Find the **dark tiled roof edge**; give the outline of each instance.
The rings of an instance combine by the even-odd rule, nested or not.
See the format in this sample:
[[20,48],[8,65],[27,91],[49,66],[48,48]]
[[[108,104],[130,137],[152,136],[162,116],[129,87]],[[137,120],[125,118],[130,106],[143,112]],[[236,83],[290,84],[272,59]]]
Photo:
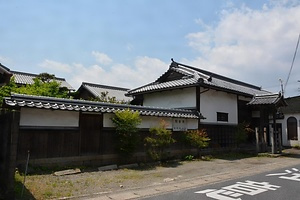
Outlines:
[[[160,116],[171,117],[192,118],[196,119],[199,118],[199,114],[194,111],[188,110],[178,109],[174,109],[151,107],[140,106],[120,104],[115,104],[103,102],[98,102],[82,100],[67,99],[52,97],[35,96],[31,95],[16,94],[12,94],[11,97],[6,97],[4,100],[7,106],[12,106],[12,107],[16,106],[21,105],[29,107],[44,108],[51,108],[55,109],[68,110],[68,107],[73,107],[69,109],[75,110],[77,109],[83,111],[90,109],[95,112],[101,108],[105,110],[104,112],[113,112],[113,111],[129,109],[140,112],[142,116],[143,115]],[[60,104],[63,108],[59,107]]]
[[104,85],[92,83],[84,82],[82,82],[82,85],[86,85],[94,87],[109,89],[117,90],[126,91],[130,90],[131,89],[119,87],[113,86]]
[[198,68],[184,64],[176,62],[173,62],[181,66],[183,66],[194,70],[207,75],[210,76],[223,80],[234,83],[240,85],[248,87],[259,90],[261,90],[261,87],[260,87],[247,83],[237,80],[227,77],[211,72]]
[[[14,74],[18,74],[31,76],[36,77],[39,75],[37,74],[29,73],[25,72],[15,71],[10,71]],[[60,78],[55,76],[55,79],[58,80],[62,81],[66,81],[65,78]]]
[[12,73],[9,68],[0,63],[0,67],[4,69],[7,73]]

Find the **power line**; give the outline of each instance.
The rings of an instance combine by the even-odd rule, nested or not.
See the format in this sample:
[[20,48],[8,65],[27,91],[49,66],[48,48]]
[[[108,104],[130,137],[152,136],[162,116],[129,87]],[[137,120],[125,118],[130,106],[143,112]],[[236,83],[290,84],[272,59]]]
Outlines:
[[293,58],[291,66],[289,72],[286,83],[285,84],[284,90],[283,90],[284,92],[286,88],[290,77],[291,73],[293,67],[297,52],[298,46],[299,46],[300,34],[299,34],[297,43]]

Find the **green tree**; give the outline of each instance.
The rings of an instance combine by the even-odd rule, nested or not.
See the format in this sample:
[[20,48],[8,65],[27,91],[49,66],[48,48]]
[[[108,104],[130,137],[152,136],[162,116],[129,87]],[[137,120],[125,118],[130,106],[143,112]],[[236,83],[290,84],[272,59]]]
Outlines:
[[131,157],[135,151],[139,143],[138,125],[141,123],[141,119],[139,114],[138,112],[134,112],[129,109],[127,109],[123,111],[116,112],[115,115],[112,119],[113,123],[116,125],[117,141],[118,141],[117,146],[120,155],[124,155],[127,158]]
[[5,97],[7,97],[11,95],[11,93],[15,93],[31,95],[43,96],[56,97],[65,98],[69,98],[69,90],[65,87],[60,87],[60,83],[55,80],[54,79],[55,75],[50,75],[46,73],[43,73],[34,78],[34,82],[33,84],[29,84],[22,86],[19,87],[16,85],[14,77],[12,77],[9,83],[1,87],[0,88],[0,106],[2,106],[4,96]]
[[150,131],[150,136],[149,136],[144,139],[145,145],[147,149],[148,155],[154,160],[163,160],[167,158],[167,155],[165,151],[167,147],[176,142],[172,137],[172,132],[166,128],[167,124],[163,119],[158,127],[156,127],[150,128],[149,133]]
[[4,97],[6,97],[10,96],[12,92],[16,92],[17,86],[14,80],[14,77],[11,78],[9,83],[5,85],[0,87],[0,106],[2,106]]
[[38,77],[36,78],[34,78],[34,83],[32,84],[28,84],[24,86],[22,86],[16,89],[16,91],[17,93],[30,95],[45,96],[53,97],[68,98],[69,96],[69,92],[67,88],[61,87],[60,88],[60,83],[54,80],[47,80],[49,81],[42,80]]

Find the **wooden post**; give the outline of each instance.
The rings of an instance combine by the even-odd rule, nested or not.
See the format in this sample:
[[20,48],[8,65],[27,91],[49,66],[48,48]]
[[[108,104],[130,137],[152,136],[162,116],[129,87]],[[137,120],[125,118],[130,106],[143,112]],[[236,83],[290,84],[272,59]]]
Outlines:
[[255,127],[256,141],[256,150],[258,154],[260,152],[259,141],[259,128],[257,127]]
[[264,128],[263,131],[264,129],[263,134],[263,151],[266,152],[267,152],[267,129],[265,126]]
[[280,155],[282,152],[282,131],[280,127],[278,130],[278,137],[279,151]]
[[277,139],[276,134],[276,112],[273,112],[273,130],[272,137],[273,135],[272,140],[272,154],[278,153],[277,152],[277,141],[276,137]]
[[3,188],[5,192],[4,195],[4,199],[14,199],[14,180],[16,164],[17,154],[18,137],[19,133],[19,126],[20,114],[17,110],[9,113],[3,113],[1,114],[5,116],[4,124],[3,131],[4,137],[2,142],[6,149],[6,150],[3,155],[3,166],[1,166],[1,171],[0,173],[2,177],[1,176],[0,186],[2,190]]

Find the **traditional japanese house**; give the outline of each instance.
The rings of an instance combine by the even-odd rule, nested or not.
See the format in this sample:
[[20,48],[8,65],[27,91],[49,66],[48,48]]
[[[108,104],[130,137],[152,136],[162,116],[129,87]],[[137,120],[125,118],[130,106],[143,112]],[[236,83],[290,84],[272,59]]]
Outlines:
[[[11,71],[11,74],[12,72],[16,84],[20,86],[22,85],[33,84],[34,82],[34,78],[35,78],[39,75],[37,74],[28,73],[16,71]],[[72,92],[76,90],[63,78],[61,78],[55,77],[55,82],[56,80],[59,84],[60,82],[60,87],[64,87],[68,89],[68,90]]]
[[80,87],[77,91],[76,98],[79,99],[91,100],[96,99],[105,101],[118,102],[128,103],[133,99],[130,97],[125,96],[125,94],[130,90],[126,88],[96,84],[91,83],[83,82]]
[[294,97],[286,98],[285,100],[287,104],[287,106],[280,109],[279,111],[283,114],[282,118],[277,120],[277,122],[282,129],[282,142],[284,146],[300,146],[300,96],[296,96]]
[[198,68],[179,63],[172,60],[169,69],[155,81],[146,85],[128,91],[127,95],[134,98],[132,102],[139,105],[148,106],[153,106],[169,108],[176,108],[195,111],[199,113],[204,117],[199,120],[199,128],[207,129],[212,145],[224,147],[234,145],[234,135],[236,126],[243,121],[251,123],[252,119],[252,112],[251,107],[246,105],[255,95],[262,94],[271,94],[271,93],[259,87],[233,79],[211,72]]

